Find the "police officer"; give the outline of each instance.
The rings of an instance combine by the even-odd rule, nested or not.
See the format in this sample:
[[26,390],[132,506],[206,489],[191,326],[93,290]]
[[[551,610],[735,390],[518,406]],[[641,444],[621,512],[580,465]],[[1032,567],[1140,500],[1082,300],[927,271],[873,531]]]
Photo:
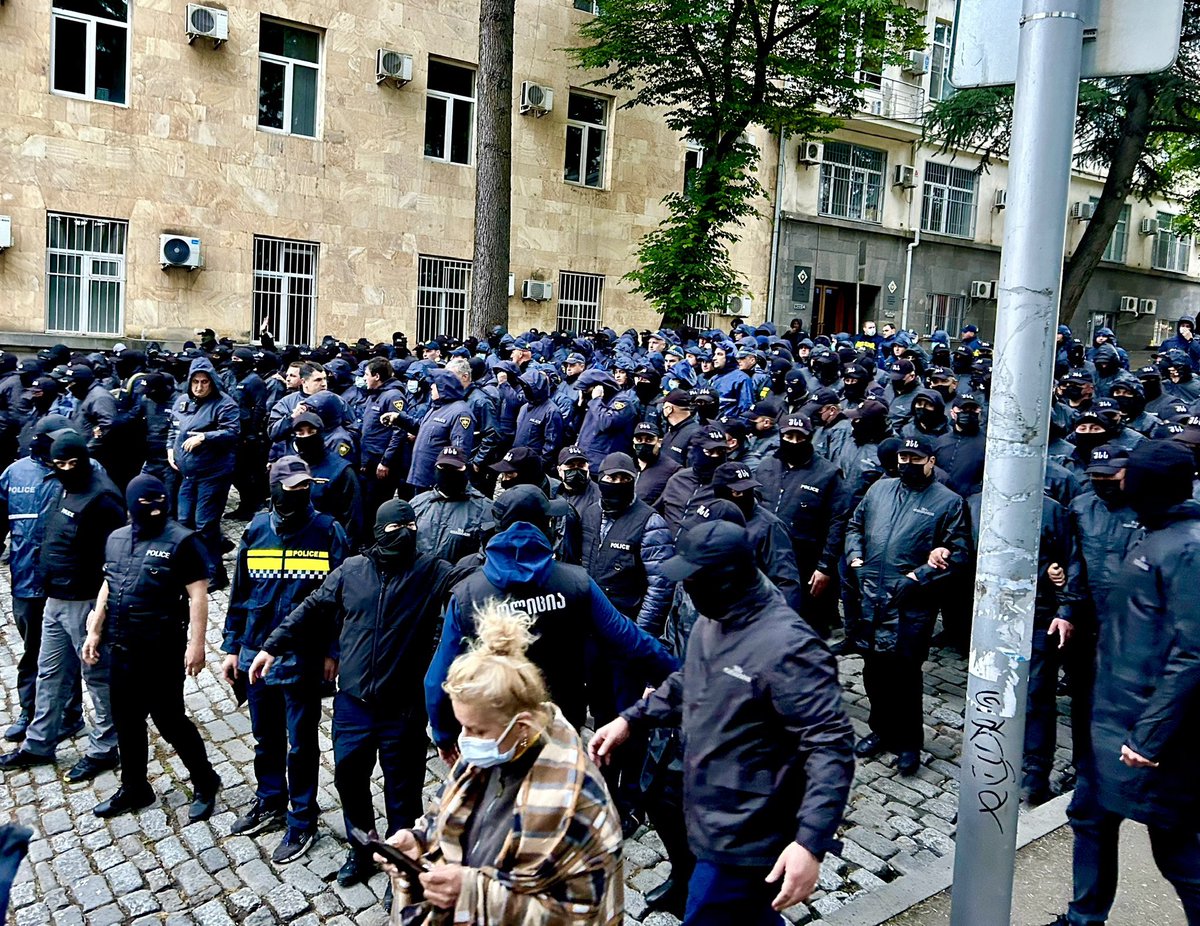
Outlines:
[[[241,538],[225,624],[223,675],[231,685],[237,685],[272,632],[350,553],[345,533],[331,516],[317,513],[311,503],[311,474],[306,463],[298,456],[285,456],[271,465],[271,510],[257,513]],[[320,683],[336,676],[336,662],[321,641],[313,641],[293,658],[276,666],[268,679],[247,689],[255,752],[256,800],[233,824],[231,832],[247,836],[283,825],[286,807],[286,833],[272,855],[273,862],[284,864],[300,859],[315,839],[318,814],[317,789],[319,758]]]
[[132,479],[125,494],[131,523],[110,533],[105,550],[104,580],[88,623],[88,635],[81,652],[85,665],[96,666],[105,650],[111,666],[111,699],[121,761],[121,786],[111,797],[95,806],[94,815],[105,818],[142,809],[157,801],[147,777],[148,751],[146,717],[151,716],[159,733],[177,752],[192,779],[193,799],[188,815],[191,823],[212,816],[220,783],[197,729],[185,712],[183,686],[184,674],[195,678],[204,666],[208,605],[208,565],[197,535],[168,518],[166,487],[155,477],[143,474]]
[[376,510],[386,500],[394,496],[400,475],[397,471],[403,463],[407,436],[403,429],[390,427],[382,422],[381,416],[391,413],[397,414],[405,410],[407,398],[394,377],[392,366],[386,358],[376,356],[368,362],[365,373],[366,399],[363,409],[361,436],[361,468],[365,510]]
[[305,412],[294,419],[291,449],[307,463],[312,476],[311,493],[312,504],[317,511],[331,515],[345,531],[351,548],[357,548],[363,521],[363,505],[359,481],[348,458],[331,453],[326,445],[323,420],[312,412]]
[[234,463],[233,486],[238,492],[239,502],[237,508],[228,516],[232,519],[249,520],[267,496],[266,478],[267,448],[265,431],[267,410],[266,405],[267,387],[255,368],[255,356],[253,350],[243,347],[234,349],[229,365],[234,381],[232,394],[238,405],[240,417],[240,432]]
[[805,899],[815,887],[822,856],[841,847],[836,838],[853,776],[852,729],[842,704],[835,661],[816,633],[785,604],[781,595],[756,568],[752,546],[744,528],[720,521],[700,525],[681,534],[676,555],[664,565],[669,579],[681,580],[701,616],[689,638],[685,665],[648,697],[596,732],[588,747],[593,759],[603,763],[634,729],[682,724],[688,841],[698,861],[689,882],[686,920],[690,926],[777,925],[780,911]]
[[[435,370],[431,375],[431,389],[432,405],[417,429],[408,481],[414,493],[423,492],[435,484],[434,471],[439,453],[446,446],[456,446],[469,458],[473,456],[475,448],[475,422],[470,407],[464,398],[465,390],[459,377],[451,371]],[[406,419],[402,413],[401,422]]]
[[634,402],[621,392],[614,378],[605,371],[593,369],[585,372],[576,383],[583,393],[581,399],[586,401],[586,408],[577,443],[586,455],[592,472],[596,473],[602,460],[611,452],[629,452],[632,447],[632,435],[639,416]]
[[416,496],[412,502],[417,528],[417,552],[454,563],[480,550],[483,544],[486,530],[491,521],[491,503],[470,481],[467,462],[463,454],[456,447],[445,447],[438,456],[434,474],[435,484],[433,488]]
[[890,367],[889,384],[885,390],[883,398],[889,409],[888,420],[892,430],[898,432],[913,418],[912,407],[916,392],[920,385],[915,366],[910,360],[900,360]]
[[96,380],[96,375],[90,367],[81,364],[69,368],[67,389],[77,403],[71,415],[72,424],[87,441],[89,451],[94,458],[102,462],[109,449],[106,445],[106,439],[117,416],[116,401],[110,392]]
[[672,530],[676,531],[686,517],[694,513],[698,507],[714,499],[712,482],[716,469],[728,459],[729,447],[725,430],[717,423],[709,423],[694,431],[687,459],[687,466],[674,473],[668,480],[659,500],[658,509]]
[[529,369],[521,376],[519,381],[527,399],[518,415],[514,440],[514,447],[529,447],[537,453],[546,472],[552,472],[557,462],[557,456],[563,444],[564,425],[561,413],[550,397],[550,382],[546,374],[538,370]]
[[558,496],[567,501],[579,514],[599,499],[599,491],[594,482],[590,479],[589,458],[584,449],[576,444],[561,449],[558,458],[558,473],[562,484]]
[[639,470],[635,485],[637,497],[652,507],[656,507],[667,482],[672,475],[681,468],[680,464],[662,452],[662,432],[654,422],[642,421],[635,428],[633,438],[633,454]]

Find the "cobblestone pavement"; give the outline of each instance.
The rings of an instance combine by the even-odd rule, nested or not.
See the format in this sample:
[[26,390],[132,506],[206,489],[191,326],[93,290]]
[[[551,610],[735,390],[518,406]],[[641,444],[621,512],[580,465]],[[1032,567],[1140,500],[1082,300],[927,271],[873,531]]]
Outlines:
[[[83,736],[60,746],[58,766],[1,773],[0,813],[36,830],[27,862],[22,865],[12,892],[10,922],[22,926],[51,923],[57,926],[124,924],[290,926],[375,926],[387,920],[380,903],[386,880],[380,873],[367,884],[344,889],[333,880],[345,854],[339,805],[334,787],[329,700],[322,719],[319,800],[323,809],[320,837],[303,862],[277,867],[268,859],[281,833],[250,837],[229,835],[235,816],[253,800],[253,747],[247,710],[237,708],[228,686],[218,678],[220,633],[227,598],[218,592],[211,601],[208,666],[196,680],[186,680],[186,701],[225,785],[212,820],[188,825],[189,785],[185,771],[167,744],[152,741],[150,775],[161,804],[139,813],[103,822],[92,815],[92,807],[115,791],[118,781],[111,771],[83,784],[67,784],[61,776],[80,755]],[[816,891],[809,902],[786,912],[790,923],[817,921],[853,898],[939,858],[950,850],[955,827],[965,674],[964,660],[937,650],[925,671],[926,754],[916,776],[899,778],[888,757],[859,765],[844,829],[842,854],[825,859]],[[664,913],[647,914],[643,895],[670,873],[660,839],[646,827],[625,845],[626,923],[672,926],[678,921]],[[0,580],[0,672],[4,703],[0,727],[16,716],[15,672],[22,645],[11,617],[7,568]],[[847,706],[858,735],[865,734],[868,708],[861,681],[861,658],[842,658],[841,671]],[[446,768],[431,750],[427,760],[427,794],[432,794]],[[1067,766],[1069,734],[1063,718],[1059,728],[1058,771]],[[376,782],[376,803],[382,820],[382,799]]]

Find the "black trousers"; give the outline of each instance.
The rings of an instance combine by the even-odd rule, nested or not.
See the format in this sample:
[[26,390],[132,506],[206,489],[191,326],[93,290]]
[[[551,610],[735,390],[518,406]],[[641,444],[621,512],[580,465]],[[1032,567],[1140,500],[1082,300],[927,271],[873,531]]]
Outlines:
[[236,449],[233,476],[233,487],[237,490],[239,497],[238,508],[243,514],[258,510],[266,500],[268,492],[267,477],[267,445],[263,441],[242,442]]
[[371,793],[372,775],[378,758],[383,774],[383,789],[388,835],[412,826],[422,813],[422,791],[428,742],[425,732],[425,715],[423,709],[405,714],[392,704],[374,705],[341,691],[335,696],[332,729],[335,764],[335,786],[341,800],[347,835],[353,827],[369,832],[375,829],[375,813]]
[[190,774],[193,787],[197,792],[212,792],[220,783],[207,754],[203,741],[193,722],[186,715],[183,692],[185,673],[184,665],[185,637],[181,634],[158,641],[144,640],[133,646],[113,645],[112,650],[112,671],[110,685],[112,717],[117,733],[121,765],[122,788],[132,793],[144,793],[151,789],[147,777],[148,751],[147,716],[153,720],[162,738],[172,745]]
[[683,802],[682,748],[677,731],[659,728],[650,732],[652,757],[647,756],[646,769],[642,778],[644,803],[648,818],[661,838],[671,866],[671,878],[678,890],[683,890],[692,876],[696,860],[688,845]]
[[885,652],[869,651],[864,656],[863,682],[870,704],[869,725],[872,731],[879,735],[887,748],[895,752],[918,751],[923,747],[923,680],[922,667],[925,656],[920,652]]
[[[21,715],[28,719],[34,717],[38,660],[41,643],[43,617],[45,606],[45,598],[23,598],[13,597],[12,604],[14,620],[23,643],[23,651],[17,667],[17,686]],[[62,725],[63,729],[73,729],[82,719],[82,689],[77,682],[65,709]]]

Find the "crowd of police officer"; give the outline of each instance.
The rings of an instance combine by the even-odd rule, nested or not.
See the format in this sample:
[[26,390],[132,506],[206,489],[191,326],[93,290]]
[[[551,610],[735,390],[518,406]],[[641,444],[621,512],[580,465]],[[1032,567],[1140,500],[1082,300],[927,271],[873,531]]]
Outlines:
[[[922,667],[932,645],[967,649],[993,350],[969,324],[955,343],[940,330],[926,343],[889,325],[814,340],[796,323],[701,330],[488,333],[487,338],[337,342],[277,348],[264,326],[259,346],[239,345],[206,330],[177,353],[152,345],[81,355],[58,345],[23,359],[0,354],[0,527],[8,535],[14,619],[25,646],[16,677],[20,712],[4,736],[20,746],[0,759],[0,769],[54,763],[58,744],[82,731],[81,680],[94,708],[86,750],[67,778],[80,781],[121,765],[121,788],[94,811],[104,817],[143,808],[156,799],[146,775],[148,715],[192,775],[192,820],[212,814],[220,781],[183,706],[183,678],[203,667],[209,592],[229,587],[221,672],[248,704],[255,744],[256,799],[232,827],[237,834],[285,830],[272,858],[281,865],[303,856],[316,834],[320,699],[336,686],[332,743],[347,829],[374,829],[369,777],[380,762],[389,833],[419,814],[427,722],[442,758],[455,762],[458,728],[440,684],[471,636],[474,608],[495,597],[533,615],[539,640],[530,651],[568,721],[603,727],[594,748],[630,834],[650,816],[670,854],[673,876],[647,897],[652,907],[684,912],[692,923],[721,922],[721,904],[752,891],[740,876],[776,861],[780,782],[793,774],[799,850],[776,866],[789,885],[774,899],[794,901],[813,861],[834,847],[854,760],[892,752],[900,775],[914,774],[922,761]],[[1103,922],[1115,884],[1115,829],[1125,816],[1149,822],[1159,862],[1195,917],[1200,883],[1196,788],[1179,790],[1182,731],[1196,723],[1200,643],[1190,558],[1200,539],[1200,506],[1191,501],[1200,442],[1200,346],[1186,317],[1148,365],[1134,371],[1111,330],[1099,329],[1089,347],[1059,328],[1021,795],[1031,805],[1049,799],[1060,695],[1072,699],[1076,899],[1064,923]],[[741,683],[771,704],[781,726],[756,727],[744,753],[716,748],[752,721],[689,709],[684,689],[697,680],[737,705]],[[838,655],[862,657],[871,732],[854,744],[839,699],[808,698],[838,688],[829,647]],[[695,667],[686,644],[706,617],[728,635]],[[347,885],[371,873],[369,854],[352,847],[338,879]],[[775,639],[762,614],[798,614],[800,626]],[[763,763],[761,743],[780,740],[809,760],[782,755]],[[221,530],[222,518],[248,522],[234,553]],[[761,693],[760,676],[792,690]]]

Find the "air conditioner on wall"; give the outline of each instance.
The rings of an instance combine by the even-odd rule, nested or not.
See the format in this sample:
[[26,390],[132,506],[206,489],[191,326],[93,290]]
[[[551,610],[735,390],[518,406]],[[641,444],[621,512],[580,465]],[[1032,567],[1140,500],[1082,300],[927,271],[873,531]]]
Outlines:
[[160,238],[160,265],[164,271],[173,268],[181,268],[191,271],[203,268],[203,260],[201,252],[201,239],[169,234],[162,234]]
[[551,282],[528,279],[523,281],[522,286],[522,300],[541,302],[548,301],[552,298],[553,286]]
[[922,51],[914,51],[908,51],[903,67],[904,72],[915,75],[923,75],[929,72],[930,66],[930,55]]
[[1156,235],[1159,231],[1159,224],[1156,218],[1144,218],[1140,224],[1140,231],[1141,235],[1146,236]]
[[1093,203],[1080,201],[1073,204],[1070,209],[1070,218],[1074,221],[1079,222],[1091,220],[1094,215],[1095,207]]
[[553,107],[553,89],[530,81],[524,81],[521,86],[520,115],[531,114],[540,117],[550,112]]
[[749,315],[752,309],[753,303],[753,297],[748,294],[732,295],[727,299],[724,314],[728,315],[745,317]]
[[377,53],[376,76],[377,85],[389,81],[393,86],[400,87],[412,81],[413,69],[413,59],[411,55],[386,48],[378,48]]
[[1138,306],[1138,315],[1156,315],[1157,309],[1157,300],[1150,298],[1139,299]]
[[215,48],[227,41],[229,34],[229,16],[228,11],[198,4],[188,4],[186,8],[186,34],[190,45],[198,38],[206,38],[212,40]]
[[815,141],[802,142],[798,149],[798,163],[803,166],[812,166],[819,165],[823,159],[823,143]]
[[971,282],[970,287],[970,295],[972,299],[978,299],[989,300],[994,298],[995,286],[993,281],[976,280]]
[[1006,208],[1007,202],[1007,190],[1004,188],[1000,188],[995,191],[993,203],[993,208],[998,211]]
[[894,185],[899,186],[905,189],[910,189],[916,187],[916,170],[914,166],[903,164],[896,164],[894,172]]
[[1121,296],[1119,303],[1119,312],[1126,314],[1137,314],[1139,299],[1135,296]]
[[12,247],[12,237],[11,218],[8,216],[0,216],[0,251]]

